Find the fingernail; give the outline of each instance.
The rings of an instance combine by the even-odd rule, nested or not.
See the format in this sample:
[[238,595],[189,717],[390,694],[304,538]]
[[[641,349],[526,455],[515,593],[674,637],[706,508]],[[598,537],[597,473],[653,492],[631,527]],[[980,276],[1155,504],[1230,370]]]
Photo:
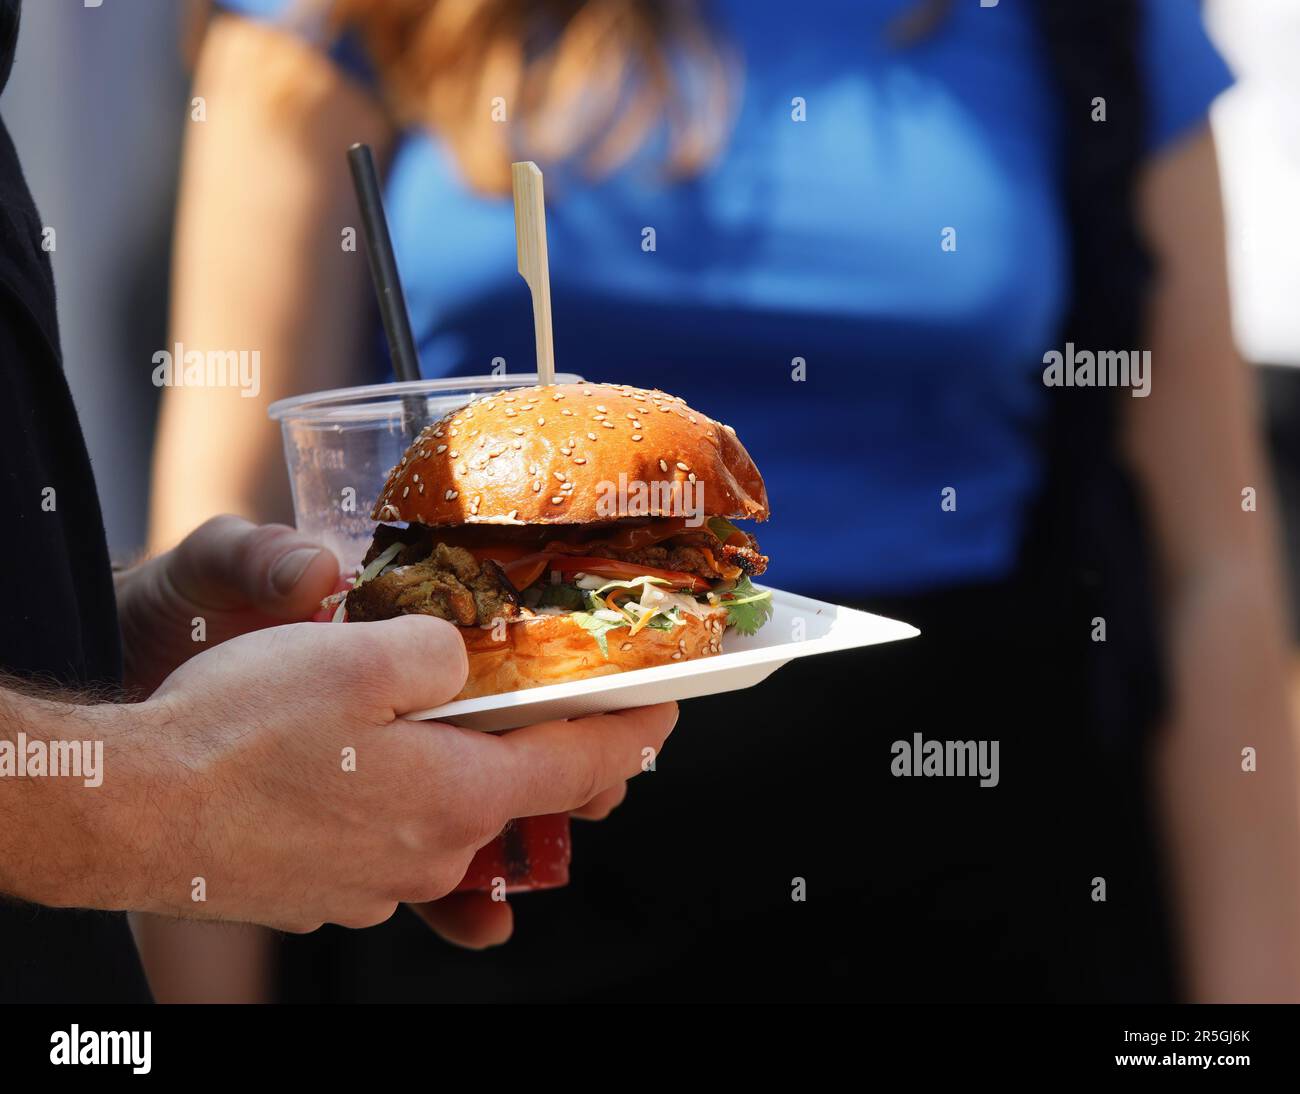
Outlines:
[[287,595],[292,591],[313,560],[321,554],[321,548],[301,548],[292,551],[280,558],[273,566],[270,577],[275,592],[280,595]]

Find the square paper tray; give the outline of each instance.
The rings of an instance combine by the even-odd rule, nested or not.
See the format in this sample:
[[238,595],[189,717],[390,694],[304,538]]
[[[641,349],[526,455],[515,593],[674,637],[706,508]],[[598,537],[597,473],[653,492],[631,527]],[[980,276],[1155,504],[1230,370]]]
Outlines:
[[570,718],[736,690],[756,685],[791,659],[915,637],[920,631],[905,623],[773,589],[773,615],[755,636],[742,636],[728,630],[723,654],[682,663],[654,667],[453,702],[407,716],[414,719],[434,719],[472,729],[495,732],[553,719]]

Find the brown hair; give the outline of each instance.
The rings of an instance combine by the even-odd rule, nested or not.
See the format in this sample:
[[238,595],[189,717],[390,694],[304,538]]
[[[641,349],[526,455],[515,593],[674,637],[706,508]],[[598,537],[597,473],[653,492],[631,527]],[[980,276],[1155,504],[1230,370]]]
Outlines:
[[378,72],[382,96],[396,121],[428,125],[447,143],[468,183],[484,193],[510,192],[509,162],[527,157],[553,163],[572,159],[594,176],[606,173],[627,161],[654,132],[666,133],[665,166],[671,175],[691,175],[708,163],[725,139],[731,120],[732,57],[725,52],[696,0],[306,0],[323,13],[330,34],[353,33]]
[[[572,159],[596,178],[624,164],[653,133],[667,136],[663,164],[670,177],[686,177],[703,169],[719,151],[729,133],[741,70],[739,58],[722,41],[702,10],[709,0],[293,0],[291,15],[336,37],[347,34],[359,42],[375,71],[386,108],[398,124],[423,124],[446,141],[466,181],[482,194],[510,193],[510,162],[528,157],[550,164]],[[886,32],[896,47],[916,45],[936,30],[951,10],[952,0],[918,0],[897,16]],[[212,0],[196,0],[185,37],[194,55]]]

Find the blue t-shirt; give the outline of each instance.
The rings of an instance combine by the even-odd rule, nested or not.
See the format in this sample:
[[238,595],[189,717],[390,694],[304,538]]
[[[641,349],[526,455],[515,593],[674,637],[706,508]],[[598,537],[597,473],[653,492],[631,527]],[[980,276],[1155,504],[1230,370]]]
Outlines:
[[[587,378],[662,387],[734,427],[766,477],[773,516],[755,532],[772,561],[767,581],[798,591],[850,596],[999,578],[1012,567],[1026,511],[1041,478],[1042,355],[1052,347],[1069,300],[1069,241],[1059,177],[1063,159],[1050,75],[1026,0],[956,4],[931,38],[906,49],[888,44],[883,29],[915,0],[788,5],[771,0],[724,0],[715,11],[745,63],[736,122],[722,155],[699,178],[666,184],[648,154],[596,184],[548,171],[548,227],[557,367]],[[443,143],[416,129],[402,136],[386,182],[387,210],[426,376],[481,374],[503,357],[510,372],[535,371],[530,296],[516,269],[512,203],[469,191]],[[1199,122],[1231,76],[1206,37],[1195,0],[1143,0],[1150,148],[1157,149]],[[268,19],[284,16],[287,0],[224,0],[227,7]],[[331,50],[354,76],[365,68],[354,42]],[[940,506],[946,487],[956,488],[956,510]],[[804,102],[805,120],[794,120],[796,96]],[[340,162],[352,135],[339,133]]]

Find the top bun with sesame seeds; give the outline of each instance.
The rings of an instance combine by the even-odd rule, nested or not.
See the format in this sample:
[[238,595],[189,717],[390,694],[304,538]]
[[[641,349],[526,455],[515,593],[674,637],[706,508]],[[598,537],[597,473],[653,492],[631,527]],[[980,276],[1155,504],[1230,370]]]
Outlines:
[[474,524],[525,525],[605,523],[629,514],[617,510],[621,475],[626,499],[629,489],[638,491],[641,505],[635,516],[680,516],[684,490],[705,516],[763,521],[770,515],[765,487],[755,464],[731,428],[689,407],[682,399],[662,392],[612,384],[580,383],[503,390],[460,408],[424,429],[389,476],[371,514],[372,519],[440,527]]

